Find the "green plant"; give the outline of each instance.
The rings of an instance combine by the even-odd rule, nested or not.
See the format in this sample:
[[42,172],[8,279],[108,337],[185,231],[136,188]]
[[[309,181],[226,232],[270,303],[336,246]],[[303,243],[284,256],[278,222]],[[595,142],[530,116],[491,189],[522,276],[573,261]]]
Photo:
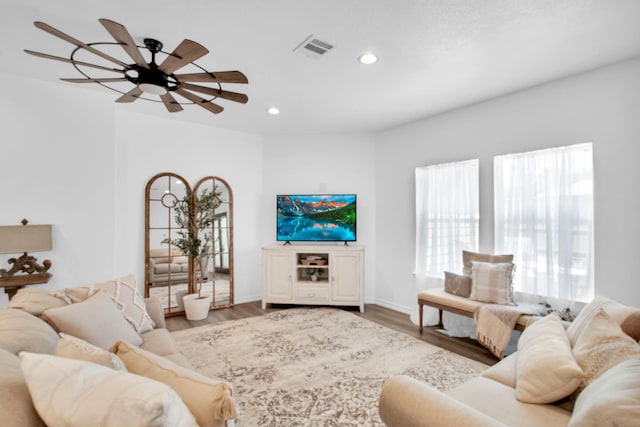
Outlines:
[[321,272],[321,269],[317,268],[306,268],[306,272],[309,277],[316,276],[320,276]]
[[201,283],[206,267],[206,261],[212,249],[213,238],[211,231],[211,227],[215,219],[215,209],[219,207],[221,203],[220,193],[215,186],[211,192],[206,188],[196,197],[189,189],[184,197],[174,208],[175,221],[178,228],[176,233],[178,237],[164,239],[162,243],[177,247],[193,261],[197,264],[199,272],[196,277],[198,297],[201,298]]

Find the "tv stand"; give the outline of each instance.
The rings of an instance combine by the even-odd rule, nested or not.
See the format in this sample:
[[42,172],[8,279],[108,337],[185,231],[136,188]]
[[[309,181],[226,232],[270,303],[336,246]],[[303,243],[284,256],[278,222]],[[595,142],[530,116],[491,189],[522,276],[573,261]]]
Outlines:
[[[316,245],[298,246],[270,245],[262,248],[262,308],[266,309],[268,303],[312,305],[357,306],[364,313],[364,248],[360,246],[322,246]],[[311,273],[316,273],[313,278]]]

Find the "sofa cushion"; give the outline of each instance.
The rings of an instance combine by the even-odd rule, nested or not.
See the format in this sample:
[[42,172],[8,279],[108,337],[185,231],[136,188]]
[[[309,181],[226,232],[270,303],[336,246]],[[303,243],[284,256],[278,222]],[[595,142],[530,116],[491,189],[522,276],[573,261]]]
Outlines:
[[2,419],[1,426],[10,427],[40,427],[44,425],[33,405],[21,367],[20,358],[16,355],[0,348],[0,412]]
[[525,329],[519,339],[517,346],[518,351],[517,362],[516,398],[522,402],[535,403],[551,403],[567,397],[575,391],[582,382],[584,374],[580,366],[575,359],[566,332],[559,316],[555,313],[551,313],[542,319],[533,323]]
[[636,341],[640,341],[640,309],[622,304],[603,296],[597,296],[579,312],[575,319],[566,330],[572,346],[575,345],[578,336],[597,312],[602,309],[615,321],[621,326],[622,330]]
[[180,396],[196,419],[200,427],[213,427],[220,423],[216,420],[227,419],[232,419],[237,416],[234,402],[231,397],[232,389],[228,383],[203,376],[191,370],[177,365],[155,354],[130,345],[124,342],[118,342],[113,350],[123,361],[130,372],[160,381],[171,387]]
[[472,261],[472,267],[471,272],[472,284],[469,298],[478,301],[489,303],[508,305],[515,305],[513,298],[512,285],[512,278],[514,265],[511,263],[493,263]]
[[64,333],[60,333],[60,339],[56,347],[55,352],[55,356],[65,357],[79,360],[83,360],[99,364],[113,369],[127,371],[124,363],[114,354],[89,343],[81,339]]
[[521,402],[514,398],[514,389],[505,385],[481,376],[476,377],[445,393],[473,408],[507,425],[522,427],[566,427],[572,413],[553,405],[540,405]]
[[147,378],[121,371],[117,371],[89,362],[53,356],[22,352],[20,356],[22,369],[37,412],[47,425],[54,426],[62,425],[71,427],[96,425],[105,426],[176,426],[193,427],[197,426],[194,418],[185,405],[173,390],[164,384]]
[[59,331],[75,336],[107,350],[116,342],[120,340],[128,341],[134,345],[142,345],[142,340],[130,323],[126,321],[121,312],[111,298],[103,291],[99,291],[85,301],[47,310],[43,313],[55,326]]
[[640,356],[640,345],[629,336],[624,333],[616,321],[612,320],[604,310],[600,309],[590,320],[577,338],[573,351],[576,359],[584,371],[585,375],[580,387],[576,392],[576,396],[593,381],[609,369],[621,362],[635,356]]
[[515,389],[516,385],[516,374],[517,356],[518,352],[516,351],[485,370],[482,374],[483,377],[488,378],[501,383],[507,386]]
[[179,353],[171,336],[168,330],[163,328],[158,328],[140,335],[144,343],[140,347],[145,350],[169,359],[181,366],[192,369],[192,365],[190,363],[184,356]]
[[16,355],[21,351],[27,351],[39,353],[53,353],[59,338],[58,335],[51,326],[41,319],[21,310],[20,309],[0,309],[0,348],[4,349]]
[[58,298],[48,290],[33,288],[23,288],[18,290],[18,291],[9,302],[9,307],[23,310],[33,315],[38,316],[47,309],[50,308],[63,306],[69,304],[62,298]]
[[636,425],[640,419],[640,357],[634,357],[616,365],[604,373],[585,388],[576,400],[572,417],[569,426],[574,427],[598,427],[607,425],[618,426],[627,426]]
[[470,277],[465,275],[460,275],[446,271],[444,273],[445,277],[444,286],[445,291],[452,294],[464,297],[469,297],[471,290],[472,282]]
[[463,274],[470,276],[472,268],[472,261],[486,262],[491,263],[513,263],[513,255],[511,254],[497,255],[493,254],[472,252],[463,250],[462,254],[463,256]]

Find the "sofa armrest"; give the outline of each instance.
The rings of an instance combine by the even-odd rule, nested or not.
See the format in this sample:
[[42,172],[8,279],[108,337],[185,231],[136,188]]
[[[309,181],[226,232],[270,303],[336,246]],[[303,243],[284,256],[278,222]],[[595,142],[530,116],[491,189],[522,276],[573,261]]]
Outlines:
[[155,328],[166,328],[164,313],[161,301],[158,297],[152,297],[144,299],[147,312],[155,324]]
[[388,379],[383,385],[379,400],[379,415],[387,427],[454,427],[458,426],[505,427],[502,423],[427,385],[405,375],[397,375]]

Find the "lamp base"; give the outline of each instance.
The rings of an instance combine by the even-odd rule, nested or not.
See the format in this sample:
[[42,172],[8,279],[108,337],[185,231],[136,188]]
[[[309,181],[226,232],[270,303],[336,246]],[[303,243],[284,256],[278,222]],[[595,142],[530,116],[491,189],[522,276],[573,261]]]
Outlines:
[[37,264],[37,259],[26,252],[18,258],[11,258],[7,261],[14,266],[8,271],[5,269],[0,269],[0,281],[12,278],[16,273],[21,272],[26,273],[29,275],[42,276],[51,276],[47,272],[52,265],[50,260],[43,261],[43,265]]

